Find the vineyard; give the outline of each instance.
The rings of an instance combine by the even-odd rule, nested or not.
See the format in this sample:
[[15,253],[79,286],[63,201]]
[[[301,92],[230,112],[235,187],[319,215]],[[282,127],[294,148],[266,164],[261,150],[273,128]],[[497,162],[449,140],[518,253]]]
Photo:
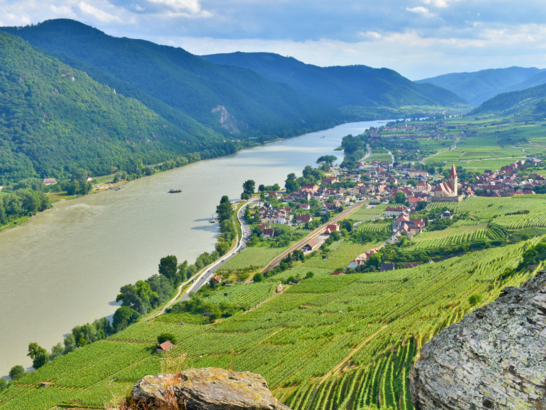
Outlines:
[[[459,320],[472,309],[467,298],[474,293],[482,293],[485,304],[497,297],[503,286],[519,286],[528,276],[515,276],[501,284],[496,278],[508,268],[516,266],[527,241],[514,245],[486,250],[406,270],[338,276],[324,274],[291,286],[277,295],[272,289],[280,282],[278,275],[262,283],[235,286],[222,289],[210,297],[210,301],[254,305],[258,307],[211,324],[179,324],[167,314],[163,318],[134,325],[103,342],[98,342],[58,359],[21,380],[0,396],[0,409],[43,409],[58,406],[77,408],[102,405],[127,393],[134,382],[144,375],[165,371],[166,357],[174,358],[187,355],[180,368],[215,366],[257,372],[264,376],[276,397],[295,410],[359,410],[371,405],[413,410],[409,397],[407,375],[421,346],[443,328]],[[343,242],[327,259],[312,258],[294,269],[281,274],[294,274],[294,270],[309,271],[327,270],[346,262],[367,247]],[[165,331],[174,333],[179,341],[164,358],[154,353],[155,337]],[[42,381],[53,382],[49,388],[35,388]]]
[[253,266],[260,267],[264,267],[267,263],[285,250],[285,248],[275,248],[253,247],[247,247],[240,253],[235,256],[222,266],[222,270],[231,270],[247,268]]
[[350,219],[357,221],[361,221],[365,222],[375,218],[380,218],[378,217],[384,216],[385,210],[386,212],[387,205],[377,205],[373,208],[369,208],[365,205],[356,211],[350,215]]
[[358,230],[362,230],[368,232],[387,233],[391,233],[392,231],[392,221],[388,220],[387,221],[383,221],[379,223],[365,223],[361,224],[358,226]]

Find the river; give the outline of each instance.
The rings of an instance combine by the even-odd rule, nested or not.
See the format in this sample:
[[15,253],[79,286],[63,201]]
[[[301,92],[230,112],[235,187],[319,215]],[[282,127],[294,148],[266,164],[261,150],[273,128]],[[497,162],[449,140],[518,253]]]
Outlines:
[[[320,155],[335,155],[342,159],[342,152],[335,151],[344,135],[361,133],[366,129],[384,122],[357,122],[242,151],[230,156],[200,162],[130,182],[120,191],[110,191],[56,204],[53,209],[33,219],[28,224],[0,234],[0,377],[7,374],[12,366],[19,364],[28,367],[32,363],[26,355],[29,342],[36,342],[48,350],[74,327],[114,313],[117,307],[115,299],[120,287],[156,273],[159,259],[167,255],[176,255],[179,261],[187,260],[191,263],[204,251],[213,251],[219,226],[208,223],[222,195],[239,198],[244,180],[253,179],[258,184],[283,184],[287,174],[293,172],[299,175],[306,165],[313,165]],[[167,194],[168,189],[183,189],[182,194]]]

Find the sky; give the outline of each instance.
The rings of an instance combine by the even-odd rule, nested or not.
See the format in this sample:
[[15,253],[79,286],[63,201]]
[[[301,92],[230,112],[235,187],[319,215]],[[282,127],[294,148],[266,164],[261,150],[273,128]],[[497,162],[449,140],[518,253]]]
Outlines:
[[197,55],[241,51],[250,52],[265,51],[293,57],[306,63],[324,66],[362,64],[367,66],[392,68],[413,81],[447,73],[516,66],[546,68],[546,3],[542,0],[271,0],[0,0],[0,26],[21,26],[57,18],[71,18],[93,26],[113,36],[146,39],[157,43],[181,47]]

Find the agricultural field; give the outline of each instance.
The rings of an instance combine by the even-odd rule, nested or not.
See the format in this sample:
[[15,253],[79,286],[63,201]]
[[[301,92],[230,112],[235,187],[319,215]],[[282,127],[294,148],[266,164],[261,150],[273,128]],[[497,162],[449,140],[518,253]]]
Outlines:
[[356,229],[364,231],[369,232],[373,232],[392,233],[392,220],[389,219],[389,220],[377,222],[372,222],[360,224]]
[[253,247],[247,247],[240,253],[235,256],[222,266],[222,270],[229,270],[242,269],[254,266],[257,267],[264,267],[267,263],[285,250],[285,248],[275,248]]
[[[409,399],[407,375],[422,345],[443,328],[458,321],[473,308],[467,303],[470,295],[480,292],[486,303],[495,299],[504,286],[519,286],[530,274],[513,276],[501,282],[498,278],[505,270],[517,266],[524,248],[537,240],[477,252],[414,268],[381,273],[354,274],[341,276],[322,275],[294,284],[281,293],[273,293],[273,287],[279,283],[278,275],[260,283],[222,288],[208,300],[253,304],[257,307],[211,324],[178,324],[176,317],[169,321],[169,315],[134,325],[104,341],[98,342],[56,360],[17,382],[0,396],[0,409],[28,409],[101,407],[128,393],[133,383],[144,375],[195,367],[211,366],[256,372],[264,376],[276,397],[295,410],[319,409],[323,410],[362,409],[373,405],[408,410],[413,408]],[[327,260],[310,259],[305,269],[325,269],[355,256],[365,246],[341,243]],[[155,337],[165,331],[174,332],[178,340],[174,349],[163,356],[154,353]],[[41,381],[52,381],[52,385],[44,390],[36,387]]]
[[387,206],[383,204],[374,206],[365,204],[360,208],[351,214],[349,218],[350,219],[358,222],[359,221],[365,222],[366,221],[384,216]]
[[444,230],[438,231],[425,232],[418,235],[412,240],[413,245],[408,248],[407,251],[414,251],[426,249],[433,249],[448,246],[454,246],[492,239],[500,239],[503,237],[493,228],[489,228],[487,223],[475,224],[461,224],[457,227],[448,228]]

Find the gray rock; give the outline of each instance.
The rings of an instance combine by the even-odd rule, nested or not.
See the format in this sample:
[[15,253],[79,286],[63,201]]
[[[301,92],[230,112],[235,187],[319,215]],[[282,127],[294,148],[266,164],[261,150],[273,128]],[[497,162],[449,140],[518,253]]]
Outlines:
[[516,409],[546,409],[546,271],[542,271],[519,288],[507,287],[498,299],[466,316],[461,322],[445,329],[423,346],[420,357],[410,375],[410,390],[413,402],[417,410]]
[[217,368],[204,368],[200,369],[190,369],[177,374],[160,374],[156,376],[146,376],[137,382],[133,388],[132,393],[133,404],[130,409],[147,409],[151,407],[165,409],[206,410],[290,410],[288,407],[279,402],[271,393],[264,378],[260,375],[248,372],[234,372]]

